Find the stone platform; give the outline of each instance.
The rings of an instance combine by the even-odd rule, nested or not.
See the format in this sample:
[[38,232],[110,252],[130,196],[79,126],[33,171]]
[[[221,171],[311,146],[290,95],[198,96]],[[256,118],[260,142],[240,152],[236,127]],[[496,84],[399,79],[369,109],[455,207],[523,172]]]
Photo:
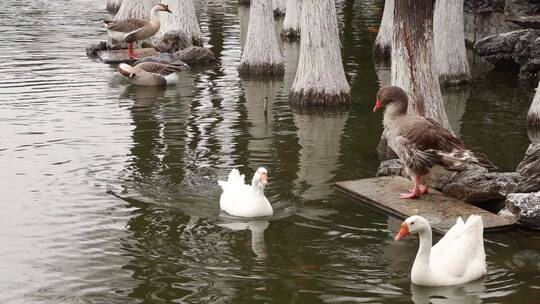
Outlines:
[[[131,64],[135,62],[136,60],[129,58],[127,49],[121,49],[119,50],[104,50],[97,53],[98,58],[104,63],[109,64],[113,64],[126,63]],[[142,58],[148,56],[154,56],[160,53],[153,48],[141,48],[137,49],[134,49],[134,53]]]
[[398,218],[403,219],[413,215],[420,215],[426,218],[431,224],[433,231],[441,234],[445,233],[456,223],[456,219],[460,216],[465,220],[472,214],[480,215],[483,220],[485,232],[489,232],[509,230],[514,227],[515,222],[494,214],[475,206],[444,195],[437,191],[430,189],[430,193],[422,196],[418,199],[406,200],[398,198],[400,192],[404,192],[408,189],[412,188],[413,184],[410,180],[396,176],[387,176],[357,180],[338,182],[334,185],[337,189],[353,197],[357,198],[361,202],[382,210]]

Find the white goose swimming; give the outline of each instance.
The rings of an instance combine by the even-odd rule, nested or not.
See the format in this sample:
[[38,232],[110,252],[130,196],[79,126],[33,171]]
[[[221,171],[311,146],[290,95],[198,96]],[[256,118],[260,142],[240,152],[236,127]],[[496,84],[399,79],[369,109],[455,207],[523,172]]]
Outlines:
[[240,174],[238,170],[234,169],[229,173],[227,181],[218,181],[218,184],[222,187],[223,191],[220,198],[220,208],[232,216],[252,218],[250,217],[263,217],[273,215],[273,209],[269,201],[264,195],[264,188],[267,184],[268,172],[264,167],[259,167],[255,173],[252,180],[251,186],[244,183],[245,176]]
[[486,259],[483,242],[483,225],[481,217],[477,215],[470,215],[465,224],[459,216],[456,223],[436,245],[432,247],[432,233],[430,225],[425,218],[416,215],[408,218],[402,223],[400,231],[395,237],[396,241],[410,234],[418,234],[420,241],[419,249],[411,271],[411,279],[414,284],[429,286],[443,286],[458,285],[479,279],[487,274]]

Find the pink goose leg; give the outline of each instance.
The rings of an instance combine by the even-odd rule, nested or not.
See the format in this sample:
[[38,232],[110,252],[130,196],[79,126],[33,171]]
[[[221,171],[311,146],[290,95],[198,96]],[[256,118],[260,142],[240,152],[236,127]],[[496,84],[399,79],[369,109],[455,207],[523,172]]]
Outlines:
[[427,186],[420,185],[420,176],[415,176],[415,183],[414,188],[409,190],[409,192],[403,193],[400,194],[399,198],[404,199],[412,199],[418,197],[422,194],[425,194],[421,192],[423,192],[427,193],[428,189]]
[[132,59],[138,59],[139,57],[134,53],[133,48],[133,43],[128,43],[128,56]]

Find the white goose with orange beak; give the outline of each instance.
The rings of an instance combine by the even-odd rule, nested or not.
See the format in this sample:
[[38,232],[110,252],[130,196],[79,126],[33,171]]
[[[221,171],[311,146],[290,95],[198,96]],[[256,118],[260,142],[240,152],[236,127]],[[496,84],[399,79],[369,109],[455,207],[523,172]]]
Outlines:
[[395,239],[397,241],[410,234],[418,234],[420,242],[419,247],[411,272],[411,279],[414,284],[428,286],[443,286],[458,285],[479,279],[487,274],[486,257],[483,242],[483,227],[482,218],[477,215],[470,215],[465,223],[460,216],[454,225],[436,245],[432,247],[432,232],[429,222],[423,217],[416,215],[408,218],[402,223],[401,228]]
[[264,217],[273,215],[273,209],[270,203],[264,194],[264,189],[268,182],[268,172],[264,167],[259,167],[253,176],[251,186],[244,183],[245,176],[240,174],[238,170],[234,169],[229,173],[227,181],[218,181],[218,184],[222,187],[223,191],[220,198],[220,208],[233,216],[250,218],[257,217]]

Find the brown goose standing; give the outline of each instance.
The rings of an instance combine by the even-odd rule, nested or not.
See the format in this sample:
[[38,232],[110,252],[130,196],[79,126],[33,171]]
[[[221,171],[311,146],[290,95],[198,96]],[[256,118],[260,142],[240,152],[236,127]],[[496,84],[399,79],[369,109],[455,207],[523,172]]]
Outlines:
[[154,62],[145,62],[132,66],[123,63],[118,66],[118,72],[129,80],[133,85],[148,86],[163,86],[176,83],[178,79],[176,73],[181,71],[185,68],[183,66],[171,65]]
[[407,94],[400,87],[388,86],[378,90],[376,103],[373,109],[374,113],[382,107],[386,108],[383,121],[389,146],[400,158],[407,170],[408,174],[415,183],[414,188],[407,193],[401,193],[399,198],[408,199],[417,197],[428,192],[428,186],[421,184],[421,178],[427,175],[434,166],[440,166],[449,171],[465,171],[472,163],[490,169],[496,168],[484,154],[474,153],[466,149],[463,143],[450,132],[432,119],[417,115],[407,115],[408,99]]
[[104,21],[104,26],[112,40],[122,42],[128,42],[128,54],[131,59],[136,59],[137,55],[133,51],[133,43],[139,41],[147,39],[155,35],[159,30],[160,24],[158,12],[162,11],[171,13],[167,5],[162,4],[158,4],[151,9],[149,20],[147,21],[139,19],[128,19],[120,21]]

